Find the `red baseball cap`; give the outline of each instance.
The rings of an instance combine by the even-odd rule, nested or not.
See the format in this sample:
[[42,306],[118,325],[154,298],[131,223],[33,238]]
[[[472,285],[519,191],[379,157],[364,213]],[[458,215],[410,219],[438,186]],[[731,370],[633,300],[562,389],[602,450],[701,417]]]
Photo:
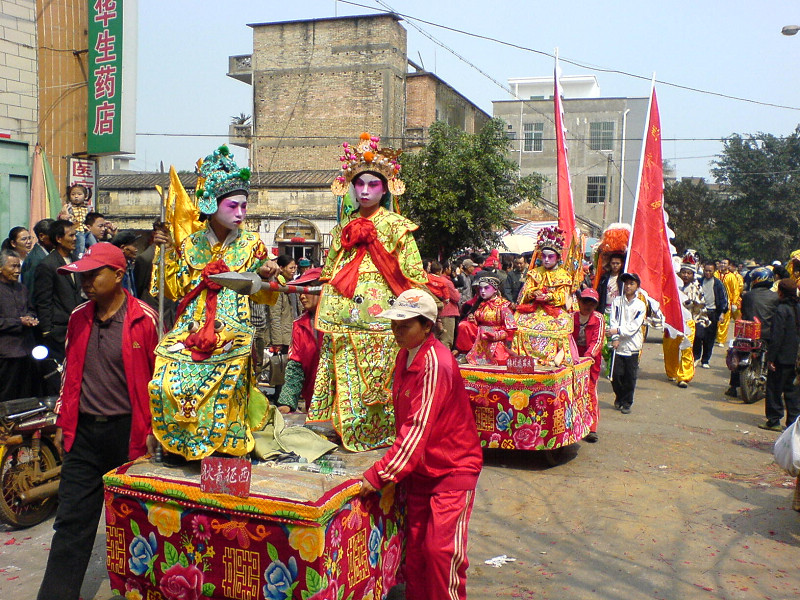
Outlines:
[[591,299],[598,303],[599,303],[599,294],[595,289],[591,288],[586,288],[580,292],[579,297],[582,298]]
[[309,269],[296,279],[287,283],[290,285],[305,285],[314,282],[318,281],[321,275],[322,268],[315,268]]
[[127,261],[121,249],[108,242],[98,242],[91,246],[86,252],[81,259],[59,268],[59,273],[70,273],[91,271],[103,267],[109,267],[116,270],[126,270],[127,266]]

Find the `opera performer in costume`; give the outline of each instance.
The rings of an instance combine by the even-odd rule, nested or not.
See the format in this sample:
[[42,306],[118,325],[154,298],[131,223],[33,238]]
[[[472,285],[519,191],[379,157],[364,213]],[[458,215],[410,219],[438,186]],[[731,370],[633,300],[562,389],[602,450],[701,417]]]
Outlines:
[[[512,342],[512,352],[518,355],[535,357],[543,364],[559,366],[563,363],[571,364],[576,353],[572,347],[573,316],[568,312],[572,291],[573,279],[560,263],[564,244],[564,235],[562,230],[556,227],[549,227],[541,230],[537,240],[537,247],[520,294],[515,315],[518,330]],[[540,260],[541,264],[534,266]]]
[[738,272],[735,265],[728,259],[723,259],[721,268],[713,274],[715,277],[721,280],[728,296],[728,300],[729,310],[722,314],[719,319],[716,342],[719,346],[723,346],[727,343],[731,322],[734,322],[741,317],[741,296],[744,290],[744,281],[742,276]]
[[[209,279],[210,275],[227,272],[257,272],[264,278],[276,272],[274,264],[267,265],[267,250],[258,236],[241,228],[246,214],[250,172],[247,168],[239,169],[226,146],[222,146],[202,162],[197,189],[199,212],[207,218],[205,227],[186,237],[176,249],[164,231],[155,231],[155,243],[165,244],[165,295],[179,302],[175,325],[157,346],[155,372],[150,387],[153,432],[167,451],[190,460],[199,460],[215,452],[236,456],[246,455],[254,446],[250,423],[257,424],[263,420],[266,402],[254,385],[251,361],[253,330],[250,324],[250,300],[257,303],[275,304],[277,292],[262,290],[248,296],[220,286]],[[158,278],[154,276],[153,296],[157,295]]]
[[388,320],[378,318],[379,314],[390,307],[400,293],[413,287],[423,287],[427,280],[412,232],[418,228],[414,223],[391,210],[392,199],[402,195],[406,187],[399,178],[398,151],[378,147],[379,138],[364,132],[357,147],[343,143],[342,171],[332,185],[332,191],[339,199],[340,222],[332,231],[331,247],[320,277],[323,284],[315,325],[324,334],[314,391],[308,412],[308,422],[331,421],[345,448],[354,451],[363,451],[391,445],[394,439],[394,418],[391,396],[393,366],[398,349]]
[[466,361],[473,365],[505,365],[509,354],[508,350],[517,328],[510,302],[501,296],[499,289],[501,284],[498,278],[486,275],[478,280],[480,300],[476,309],[463,321],[459,325],[459,336],[464,336],[464,340],[473,340],[472,345],[466,356]]

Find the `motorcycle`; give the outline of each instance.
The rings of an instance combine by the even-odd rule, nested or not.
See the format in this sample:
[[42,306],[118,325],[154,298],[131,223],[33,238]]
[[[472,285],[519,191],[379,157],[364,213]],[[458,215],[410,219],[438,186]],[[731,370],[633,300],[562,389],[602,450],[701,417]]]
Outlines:
[[[56,508],[61,466],[60,455],[54,442],[57,415],[53,412],[58,396],[47,396],[7,400],[0,403],[0,521],[17,528],[31,527],[47,519]],[[43,362],[47,355],[46,349],[37,346],[33,353],[34,358]],[[57,377],[60,368],[53,360],[52,372],[43,375],[43,381]]]
[[767,376],[766,353],[763,340],[746,337],[735,337],[728,352],[727,363],[730,370],[738,374],[742,398],[745,404],[752,404],[764,398],[765,394]]

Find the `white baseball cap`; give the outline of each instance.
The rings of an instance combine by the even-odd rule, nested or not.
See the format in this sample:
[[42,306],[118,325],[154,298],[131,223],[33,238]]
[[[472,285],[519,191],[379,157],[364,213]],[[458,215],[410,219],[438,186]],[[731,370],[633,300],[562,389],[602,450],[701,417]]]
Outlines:
[[418,316],[422,316],[433,322],[436,321],[438,310],[431,294],[419,288],[412,288],[401,293],[393,303],[392,307],[380,313],[377,317],[395,320],[404,320]]

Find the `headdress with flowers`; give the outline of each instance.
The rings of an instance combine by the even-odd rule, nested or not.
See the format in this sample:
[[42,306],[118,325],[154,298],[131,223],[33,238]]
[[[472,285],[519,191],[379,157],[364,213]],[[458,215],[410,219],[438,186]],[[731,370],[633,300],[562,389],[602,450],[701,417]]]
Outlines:
[[556,226],[552,226],[540,229],[537,240],[537,250],[540,252],[545,249],[553,250],[559,254],[559,257],[562,254],[565,242],[564,232]]
[[680,269],[688,269],[696,273],[698,268],[699,262],[699,258],[696,251],[692,249],[688,249],[681,260]]
[[331,190],[335,195],[340,197],[346,194],[353,179],[361,173],[369,171],[379,173],[386,179],[389,191],[393,197],[401,196],[405,190],[405,185],[398,177],[401,167],[398,159],[403,151],[390,148],[379,148],[380,137],[365,132],[360,135],[359,143],[354,147],[347,142],[342,143],[343,153],[340,157],[341,165],[341,173],[336,178],[331,186]]
[[210,215],[217,212],[217,200],[227,194],[237,191],[249,194],[251,172],[249,168],[239,168],[236,164],[233,156],[226,145],[222,145],[202,161],[198,161],[198,172],[197,193],[199,209],[202,213]]

